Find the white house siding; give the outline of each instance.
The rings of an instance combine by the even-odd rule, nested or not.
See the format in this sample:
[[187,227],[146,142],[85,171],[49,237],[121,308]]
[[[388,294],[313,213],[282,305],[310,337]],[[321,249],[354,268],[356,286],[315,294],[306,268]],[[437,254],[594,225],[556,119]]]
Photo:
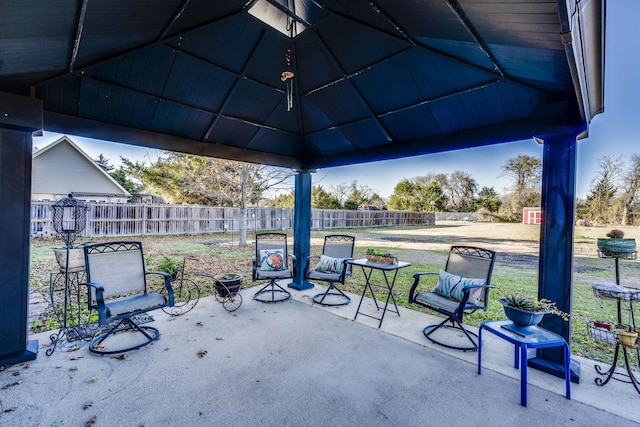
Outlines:
[[65,196],[70,193],[78,194],[77,197],[87,201],[125,203],[130,195],[125,191],[105,172],[95,163],[76,147],[63,138],[35,154],[33,159],[32,180],[32,200],[55,200]]

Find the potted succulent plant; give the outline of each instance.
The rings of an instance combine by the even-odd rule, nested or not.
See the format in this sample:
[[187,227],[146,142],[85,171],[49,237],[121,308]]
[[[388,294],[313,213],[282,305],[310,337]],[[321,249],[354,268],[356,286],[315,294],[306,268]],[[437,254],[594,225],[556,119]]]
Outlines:
[[366,251],[366,256],[367,260],[375,263],[388,264],[397,264],[397,257],[393,256],[389,252],[376,250],[372,248],[368,248]]
[[508,294],[498,300],[503,306],[506,315],[516,326],[531,326],[536,325],[542,321],[543,317],[547,314],[555,314],[567,321],[570,315],[556,308],[556,303],[546,299],[539,299],[512,294]]

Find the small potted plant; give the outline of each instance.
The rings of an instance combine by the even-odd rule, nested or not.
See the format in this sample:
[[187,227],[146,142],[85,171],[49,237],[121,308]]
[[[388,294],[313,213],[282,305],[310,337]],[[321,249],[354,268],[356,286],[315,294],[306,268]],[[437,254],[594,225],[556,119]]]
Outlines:
[[545,314],[554,314],[559,316],[565,321],[569,319],[569,315],[557,308],[556,303],[546,299],[540,299],[513,294],[508,294],[498,300],[503,306],[506,315],[516,326],[531,326],[536,325],[542,321]]
[[[237,293],[240,289],[242,284],[243,277],[241,274],[233,273],[222,273],[214,276],[215,280],[217,281],[215,285],[218,295],[223,297],[227,296],[228,291],[233,294]],[[218,282],[223,284],[224,287],[217,285]]]
[[611,322],[600,320],[596,320],[592,322],[594,327],[609,331],[613,328],[613,323]]
[[637,348],[638,332],[630,327],[625,328],[621,328],[616,330],[618,342],[622,345],[628,347]]
[[393,256],[389,252],[376,250],[369,247],[366,251],[366,257],[368,261],[376,263],[384,264],[388,264],[392,265],[397,263],[397,257]]
[[617,344],[618,336],[614,329],[614,324],[611,322],[603,320],[595,320],[587,324],[591,337],[598,341],[603,341],[607,342],[611,344]]
[[179,259],[164,255],[160,260],[156,266],[156,270],[159,271],[168,273],[171,277],[170,280],[173,281],[176,279],[177,275],[180,270],[181,266],[181,261]]

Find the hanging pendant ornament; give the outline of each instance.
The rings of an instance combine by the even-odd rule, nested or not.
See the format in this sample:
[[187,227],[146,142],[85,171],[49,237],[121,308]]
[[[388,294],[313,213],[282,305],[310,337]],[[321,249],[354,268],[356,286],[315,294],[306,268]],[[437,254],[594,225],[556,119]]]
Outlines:
[[281,73],[281,79],[286,85],[287,107],[287,111],[291,111],[293,104],[293,81],[294,74],[291,70],[291,49],[287,49],[285,53],[285,58],[287,65],[287,69]]
[[288,81],[286,80],[291,79],[295,76],[294,75],[292,71],[283,71],[281,76],[281,80],[284,81]]

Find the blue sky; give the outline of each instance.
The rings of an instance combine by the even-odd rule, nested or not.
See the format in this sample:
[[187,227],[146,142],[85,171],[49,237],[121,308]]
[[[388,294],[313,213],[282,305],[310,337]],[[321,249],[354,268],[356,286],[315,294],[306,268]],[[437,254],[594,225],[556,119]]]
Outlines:
[[[577,197],[585,197],[598,169],[598,160],[607,155],[614,157],[622,156],[628,158],[633,154],[640,154],[639,133],[640,121],[638,97],[640,93],[640,32],[636,20],[640,13],[640,0],[609,0],[607,4],[605,79],[605,111],[592,120],[589,131],[589,137],[578,142]],[[501,194],[509,184],[508,178],[501,176],[501,168],[507,160],[521,154],[542,157],[542,146],[531,139],[522,141],[396,160],[325,169],[319,171],[313,175],[313,180],[326,188],[342,183],[349,183],[354,180],[373,189],[384,197],[388,197],[400,180],[430,173],[448,173],[458,170],[467,171],[477,182],[479,187],[492,186]],[[155,161],[160,151],[156,150],[95,140],[70,135],[71,139],[93,159],[102,153],[114,165],[119,164],[120,156],[139,161]],[[34,137],[34,146],[42,148],[62,135],[46,132],[44,137]]]

